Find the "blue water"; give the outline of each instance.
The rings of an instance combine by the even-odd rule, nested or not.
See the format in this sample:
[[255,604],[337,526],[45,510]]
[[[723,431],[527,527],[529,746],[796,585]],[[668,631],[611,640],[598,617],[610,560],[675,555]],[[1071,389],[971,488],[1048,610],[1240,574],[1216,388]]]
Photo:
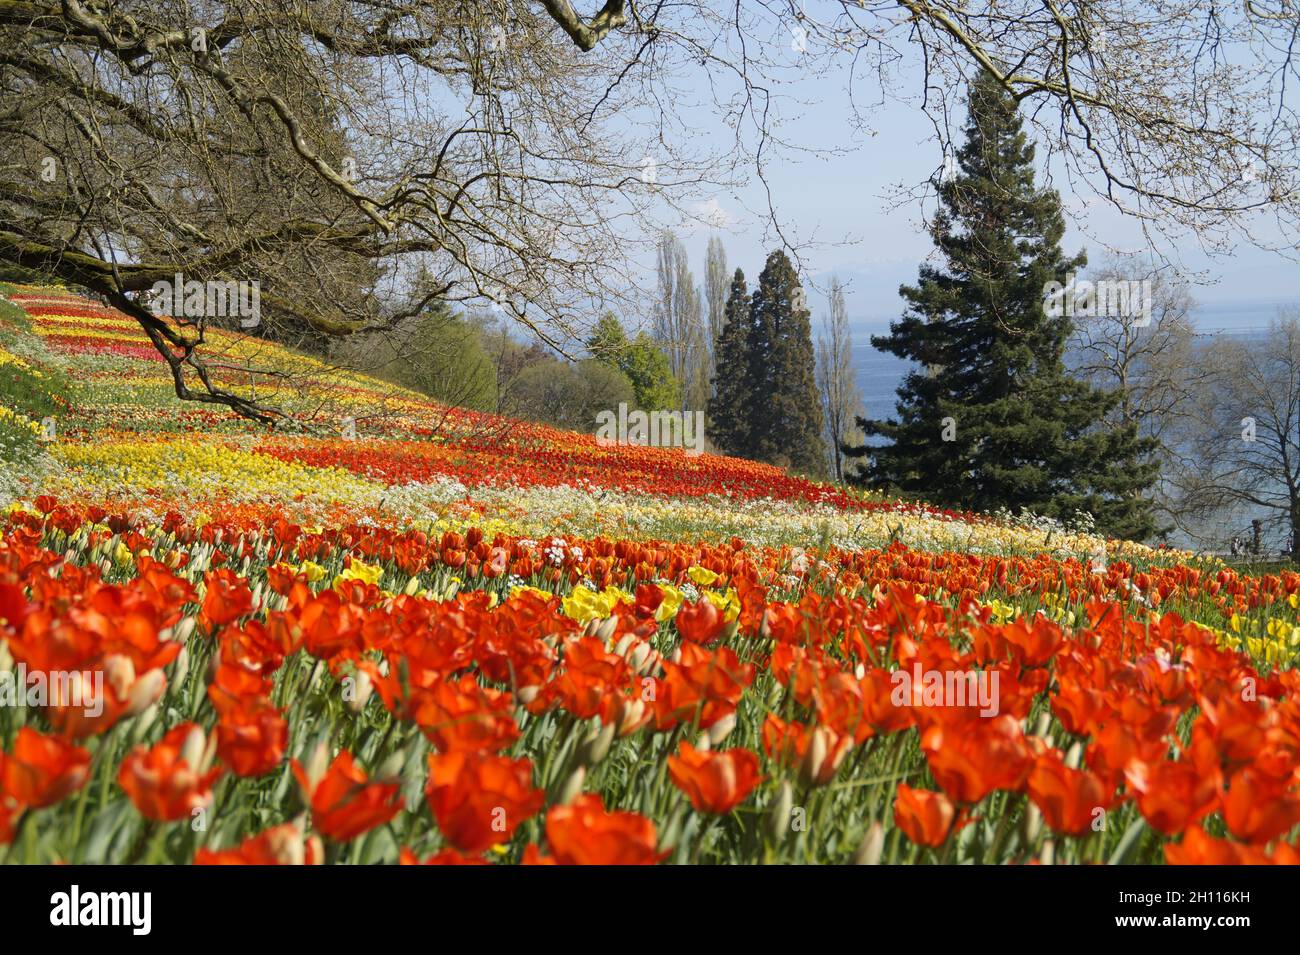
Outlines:
[[[869,344],[869,333],[857,333],[852,350],[852,366],[868,418],[884,419],[894,416],[897,389],[903,378],[912,367],[912,363],[875,349]],[[1208,344],[1220,337],[1229,336],[1235,339],[1259,339],[1265,332],[1258,328],[1231,328],[1222,330],[1217,329],[1203,333],[1202,340]]]
[[[895,416],[896,391],[906,373],[913,367],[912,363],[874,349],[869,342],[869,332],[857,332],[852,352],[852,364],[867,418],[887,419]],[[1234,507],[1215,517],[1207,519],[1193,529],[1197,539],[1191,539],[1179,533],[1172,534],[1169,541],[1176,546],[1195,546],[1226,550],[1228,540],[1236,534],[1248,538],[1251,517],[1270,515],[1274,512],[1253,513],[1246,507]],[[1251,316],[1257,323],[1206,323],[1203,316],[1197,326],[1204,331],[1197,337],[1205,348],[1224,337],[1249,340],[1261,338],[1269,318],[1257,312]],[[1266,547],[1275,548],[1281,545],[1284,535],[1281,530],[1266,525],[1265,541]]]
[[868,417],[878,419],[893,417],[897,388],[913,363],[876,350],[868,343],[854,344],[852,351],[852,364],[861,397]]

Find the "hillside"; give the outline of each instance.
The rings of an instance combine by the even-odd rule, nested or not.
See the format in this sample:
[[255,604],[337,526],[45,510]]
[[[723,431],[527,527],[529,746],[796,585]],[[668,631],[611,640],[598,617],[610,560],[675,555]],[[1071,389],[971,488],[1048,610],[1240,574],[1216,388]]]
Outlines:
[[53,288],[10,287],[0,309],[0,374],[7,503],[0,530],[0,862],[623,864],[663,862],[1299,863],[1300,573],[1251,576],[1180,554],[855,495],[741,460],[660,449],[598,446],[593,437],[455,410],[252,338],[212,336],[225,382],[278,404],[294,417],[276,430],[175,400],[161,362],[126,317]]
[[914,548],[985,553],[1049,553],[1087,558],[1108,548],[1115,556],[1149,557],[1145,548],[1076,535],[890,502],[788,476],[774,467],[734,458],[647,447],[600,447],[593,436],[446,407],[394,385],[345,370],[253,337],[211,330],[207,353],[220,385],[282,409],[290,417],[272,430],[226,411],[176,399],[167,368],[133,319],[95,302],[52,288],[9,287],[13,308],[0,315],[0,362],[21,361],[67,380],[64,400],[26,408],[30,433],[53,408],[57,437],[46,446],[53,464],[20,481],[14,495],[91,498],[109,509],[140,509],[160,516],[171,510],[239,515],[254,524],[270,513],[310,524],[367,521],[416,525],[438,531],[476,526],[486,533],[616,535],[648,539],[720,542],[734,537],[759,545],[811,546],[819,542],[862,551],[896,540]]

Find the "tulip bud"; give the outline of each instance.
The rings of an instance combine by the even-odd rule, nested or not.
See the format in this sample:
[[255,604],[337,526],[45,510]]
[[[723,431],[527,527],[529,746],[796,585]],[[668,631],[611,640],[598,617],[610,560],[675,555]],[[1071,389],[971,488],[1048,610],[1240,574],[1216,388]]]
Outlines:
[[195,616],[187,616],[180,621],[174,629],[173,639],[182,642],[188,642],[195,629],[197,622]]
[[1021,830],[1022,842],[1026,845],[1032,845],[1036,840],[1041,830],[1042,816],[1036,804],[1030,801],[1021,820]]
[[571,802],[580,794],[585,780],[586,768],[579,765],[565,781],[559,793],[556,804],[565,805]]
[[166,678],[162,669],[157,668],[149,671],[134,682],[127,696],[127,702],[125,716],[133,716],[142,712],[160,699],[166,686]]
[[187,676],[190,662],[190,657],[188,645],[183,645],[174,663],[171,681],[172,685],[178,687],[183,684]]
[[703,752],[707,752],[711,749],[711,745],[708,732],[705,731],[698,734],[693,747],[698,751]]
[[637,640],[624,656],[634,671],[639,675],[646,675],[657,669],[661,661],[661,657],[648,642]]
[[766,822],[769,834],[775,842],[780,842],[788,831],[791,812],[793,805],[793,790],[788,780],[782,780],[776,799],[772,803]]
[[784,692],[784,687],[778,682],[774,682],[767,695],[766,701],[769,709],[775,711],[779,710],[779,706]]
[[400,778],[408,755],[402,750],[398,750],[387,757],[376,770],[374,778],[380,780],[394,780]]
[[882,856],[885,838],[883,828],[880,822],[876,820],[868,829],[852,858],[853,865],[878,865]]
[[353,676],[354,682],[354,690],[351,699],[347,700],[348,709],[355,714],[362,711],[372,695],[374,688],[372,678],[367,670],[357,670]]
[[277,827],[270,832],[269,841],[269,849],[277,864],[284,865],[301,865],[305,863],[306,849],[303,833],[296,823],[292,823],[284,827]]
[[626,659],[628,650],[636,639],[635,635],[631,633],[625,633],[620,639],[613,649],[613,653]]
[[320,740],[314,747],[304,765],[304,774],[308,784],[309,791],[304,794],[304,799],[308,802],[317,785],[327,772],[330,760],[329,751],[326,741]]
[[616,617],[611,616],[600,622],[594,633],[595,636],[603,643],[607,644],[616,631],[618,622]]
[[1071,768],[1077,769],[1079,767],[1083,753],[1083,744],[1077,740],[1067,752],[1064,761],[1065,765]]
[[540,693],[542,687],[534,685],[520,687],[516,692],[516,697],[522,704],[527,705],[531,704],[537,697]]
[[133,662],[129,657],[119,654],[111,654],[104,659],[103,668],[105,678],[117,698],[121,699],[127,696],[136,681],[136,675]]
[[1049,838],[1045,841],[1041,852],[1039,858],[1040,863],[1044,865],[1053,865],[1055,856],[1055,845],[1054,840]]
[[714,745],[721,744],[734,729],[737,723],[737,714],[733,711],[716,722],[708,729],[707,740]]
[[810,740],[800,768],[801,779],[807,783],[816,780],[820,769],[828,751],[828,740],[821,727],[815,727],[812,732]]
[[180,759],[186,762],[189,767],[196,772],[200,771],[206,744],[205,734],[199,726],[194,726],[187,735],[180,752]]
[[403,593],[408,596],[414,596],[420,589],[420,581],[418,575],[416,575],[411,577],[404,589]]
[[639,698],[621,697],[618,710],[618,735],[625,736],[640,728],[645,717],[646,705],[644,701]]
[[662,828],[657,848],[661,852],[669,852],[676,847],[681,837],[685,816],[685,806],[680,803],[671,816],[667,825]]
[[153,725],[160,717],[161,709],[158,704],[154,703],[143,710],[135,721],[130,733],[130,741],[132,745],[138,744],[148,736]]
[[1045,709],[1040,715],[1034,726],[1033,735],[1042,738],[1046,740],[1051,723],[1052,715],[1050,709]]
[[584,766],[594,766],[600,763],[606,756],[612,744],[616,729],[615,723],[611,722],[592,729],[583,741],[579,758]]
[[7,639],[0,638],[0,671],[7,671],[12,669],[14,662],[13,658],[9,652]]

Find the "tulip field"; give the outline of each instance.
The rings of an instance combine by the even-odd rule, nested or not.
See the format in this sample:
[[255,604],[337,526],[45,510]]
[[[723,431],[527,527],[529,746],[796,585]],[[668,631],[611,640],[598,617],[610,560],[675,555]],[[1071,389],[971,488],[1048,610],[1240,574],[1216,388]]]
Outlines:
[[273,428],[175,397],[167,367],[131,318],[59,288],[0,286],[0,863],[704,864],[755,863],[1195,864],[1300,862],[1300,574],[1285,569],[1254,575],[1190,554],[1113,541],[1047,521],[955,513],[815,483],[754,462],[670,449],[598,446],[594,437],[458,410],[254,337],[210,331],[209,362],[223,385],[286,412]]

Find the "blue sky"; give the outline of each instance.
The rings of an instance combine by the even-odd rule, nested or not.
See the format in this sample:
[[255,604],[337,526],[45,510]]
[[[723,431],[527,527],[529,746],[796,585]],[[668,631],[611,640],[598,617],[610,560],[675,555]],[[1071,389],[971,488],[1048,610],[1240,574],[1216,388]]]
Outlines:
[[[888,324],[902,310],[897,285],[915,280],[917,266],[933,248],[922,230],[922,208],[914,202],[894,209],[887,197],[901,186],[913,187],[940,166],[943,158],[929,122],[914,105],[889,101],[873,115],[873,136],[853,130],[847,122],[848,103],[843,76],[825,76],[796,80],[782,90],[789,98],[781,107],[782,137],[841,154],[810,156],[784,154],[767,172],[780,220],[797,243],[812,243],[803,259],[814,284],[824,284],[833,272],[849,283],[848,304],[857,342]],[[1198,326],[1207,331],[1265,326],[1281,305],[1300,304],[1300,267],[1273,253],[1242,245],[1230,256],[1208,257],[1190,236],[1167,248],[1191,282]],[[740,265],[752,283],[775,240],[764,236],[765,193],[754,176],[736,192],[718,192],[706,198],[704,208],[727,223],[719,232],[727,249],[730,269]],[[1137,251],[1146,247],[1136,223],[1087,195],[1074,195],[1058,169],[1053,181],[1062,194],[1067,213],[1066,251],[1087,248],[1094,263],[1103,256],[1102,242],[1118,249]],[[678,230],[690,253],[696,277],[701,280],[709,229],[688,225]],[[711,137],[706,106],[690,121],[700,128],[704,145]],[[826,309],[824,297],[810,289],[809,298],[816,320]],[[731,131],[718,128],[715,146],[724,149]],[[855,91],[859,98],[875,91],[864,82]],[[1260,233],[1275,241],[1278,234],[1262,224]]]

